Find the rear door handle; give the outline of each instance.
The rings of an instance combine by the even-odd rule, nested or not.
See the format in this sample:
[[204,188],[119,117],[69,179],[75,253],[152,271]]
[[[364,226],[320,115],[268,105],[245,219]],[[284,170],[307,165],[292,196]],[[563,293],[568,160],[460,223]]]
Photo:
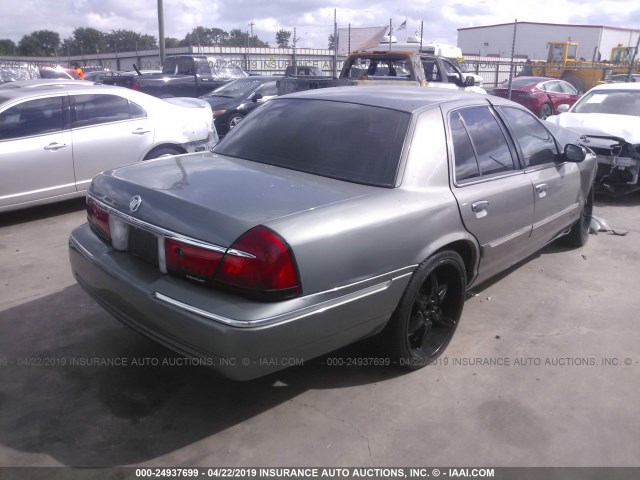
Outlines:
[[547,184],[543,183],[535,186],[535,189],[540,199],[546,196],[547,192]]
[[150,132],[152,130],[146,129],[142,128],[138,128],[132,131],[132,134],[141,135],[145,134]]
[[67,147],[67,145],[66,144],[62,144],[55,142],[53,142],[43,148],[46,150],[52,150],[54,151],[63,148]]
[[473,203],[471,207],[473,212],[479,212],[487,210],[490,203],[487,201],[478,201]]
[[488,215],[488,208],[490,203],[487,201],[478,201],[473,203],[472,202],[471,208],[473,212],[475,212],[476,219],[477,218],[482,218]]

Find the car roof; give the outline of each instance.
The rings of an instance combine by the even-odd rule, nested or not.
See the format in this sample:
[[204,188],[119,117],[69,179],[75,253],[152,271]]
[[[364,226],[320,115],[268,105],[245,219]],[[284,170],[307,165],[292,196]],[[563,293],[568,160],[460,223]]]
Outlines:
[[266,80],[264,81],[273,80],[277,80],[285,77],[281,75],[251,75],[251,76],[234,79],[230,82],[228,83],[235,82],[243,81],[260,80]]
[[95,82],[87,81],[59,78],[61,79],[32,79],[9,82],[0,85],[2,91],[10,89],[31,88],[35,87],[40,88],[69,86],[74,87],[81,87],[91,85],[95,85]]
[[615,83],[610,83],[598,85],[591,89],[590,91],[611,90],[640,90],[640,83],[634,82],[617,82]]
[[441,104],[447,102],[466,100],[473,102],[480,100],[489,101],[488,96],[484,94],[449,89],[412,86],[392,86],[386,85],[358,86],[351,86],[317,89],[286,95],[279,98],[298,98],[346,102],[385,108],[412,113],[425,107]]
[[[20,88],[0,87],[0,97],[5,101],[10,101],[33,97],[41,97],[62,92],[69,94],[85,94],[90,91],[103,93],[107,92],[116,93],[122,96],[136,95],[141,93],[123,87],[98,84],[89,81],[81,80],[71,80],[67,82],[63,82],[54,79],[49,83],[33,84],[33,88],[26,87]],[[41,82],[41,80],[27,80],[26,82]]]

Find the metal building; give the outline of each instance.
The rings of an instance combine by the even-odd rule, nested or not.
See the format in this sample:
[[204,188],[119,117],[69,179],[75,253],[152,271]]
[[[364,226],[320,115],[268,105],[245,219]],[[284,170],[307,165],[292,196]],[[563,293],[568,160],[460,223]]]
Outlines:
[[522,22],[477,27],[459,28],[457,45],[461,48],[463,55],[471,55],[509,57],[511,54],[515,27],[515,44],[514,55],[536,60],[546,60],[548,52],[548,42],[561,42],[570,40],[579,44],[578,57],[586,60],[601,61],[610,60],[611,48],[619,46],[635,47],[640,34],[640,30],[615,27],[601,26]]

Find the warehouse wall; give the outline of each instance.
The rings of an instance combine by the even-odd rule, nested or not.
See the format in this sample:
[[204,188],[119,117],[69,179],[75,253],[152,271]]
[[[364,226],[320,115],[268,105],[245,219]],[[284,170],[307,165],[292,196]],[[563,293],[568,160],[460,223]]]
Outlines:
[[[578,56],[592,61],[596,47],[600,50],[603,59],[608,59],[611,48],[619,43],[626,45],[630,44],[630,40],[635,41],[630,46],[635,46],[638,31],[608,27],[572,25],[549,24],[526,22],[518,22],[515,46],[515,54],[525,56],[531,59],[547,60],[548,42],[566,41],[570,38],[579,44]],[[458,29],[458,45],[465,54],[495,55],[504,56],[510,56],[513,37],[514,23],[508,24]]]

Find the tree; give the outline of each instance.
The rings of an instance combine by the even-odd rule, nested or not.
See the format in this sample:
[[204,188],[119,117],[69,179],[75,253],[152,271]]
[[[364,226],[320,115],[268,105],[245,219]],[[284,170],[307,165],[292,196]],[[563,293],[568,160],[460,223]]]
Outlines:
[[88,27],[89,28],[78,28],[74,30],[73,35],[74,42],[76,49],[76,54],[93,54],[98,53],[101,51],[105,51],[107,46],[106,39],[106,35],[102,32],[96,29]]
[[227,45],[230,46],[236,46],[245,47],[249,45],[248,40],[249,36],[247,32],[243,32],[242,30],[238,29],[232,29],[229,33],[229,37]]
[[60,38],[58,33],[47,30],[41,30],[39,31],[35,31],[28,35],[23,36],[18,45],[18,53],[22,55],[35,56],[55,56],[57,48],[60,46]]
[[211,28],[210,31],[211,38],[213,42],[213,44],[218,45],[222,45],[227,41],[229,37],[229,33],[219,28]]
[[115,30],[110,33],[104,35],[106,48],[108,52],[123,52],[128,51],[149,50],[158,48],[156,38],[150,35],[143,35],[133,31],[120,29],[122,30]]
[[328,36],[328,49],[333,50],[335,49],[335,41],[333,33]]
[[268,42],[263,41],[258,38],[258,36],[254,35],[250,37],[250,46],[255,47],[267,47],[269,46]]
[[[78,28],[73,31],[73,36],[66,39],[61,43],[66,55],[84,55],[95,54],[100,52],[111,51],[107,42],[106,34],[98,30],[91,28]],[[118,44],[118,49],[120,52],[120,47]]]
[[181,46],[181,40],[178,39],[173,37],[165,37],[165,47],[168,48],[175,48]]
[[0,39],[0,55],[14,55],[16,52],[17,47],[15,43],[11,40],[9,39]]
[[280,30],[276,32],[276,42],[279,48],[288,48],[289,46],[289,41],[292,34],[292,32],[291,31],[287,31],[283,29],[280,29]]
[[229,33],[219,28],[210,28],[199,26],[192,30],[192,32],[185,37],[184,42],[188,45],[200,45],[204,46],[225,45],[229,38]]

